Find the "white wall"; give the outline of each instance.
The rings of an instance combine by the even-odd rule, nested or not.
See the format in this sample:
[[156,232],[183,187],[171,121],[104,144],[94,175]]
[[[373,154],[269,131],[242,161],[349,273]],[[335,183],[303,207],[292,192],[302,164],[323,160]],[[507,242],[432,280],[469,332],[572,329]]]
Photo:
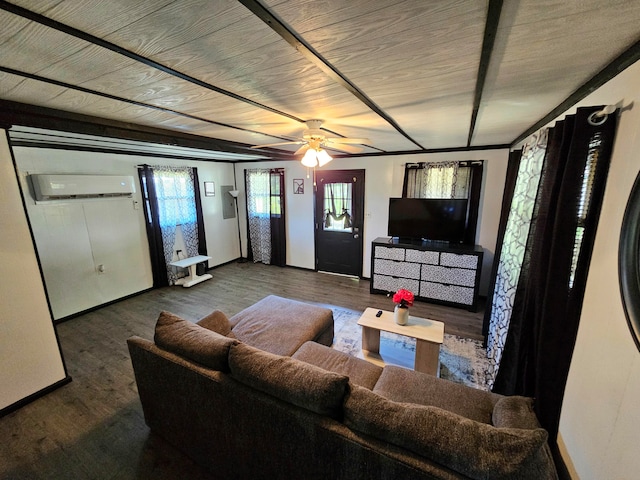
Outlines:
[[18,185],[4,130],[0,130],[0,232],[0,275],[3,279],[0,294],[0,409],[7,407],[64,379],[66,375],[54,330],[31,236],[20,198]]
[[565,393],[560,424],[559,442],[564,449],[563,454],[575,478],[587,479],[636,479],[640,471],[640,456],[637,451],[640,432],[640,354],[633,341],[626,323],[618,282],[618,241],[624,210],[631,188],[640,168],[640,63],[636,63],[581,102],[579,106],[614,104],[622,107],[603,205],[591,262],[577,340]]
[[[126,155],[20,147],[15,147],[14,152],[44,274],[48,293],[55,320],[152,287],[152,277],[142,200],[139,188],[133,199],[121,198],[73,200],[36,202],[31,195],[27,179],[27,174],[44,173],[104,174],[132,175],[138,186],[136,165],[143,164],[188,166],[197,167],[200,182],[207,249],[211,257],[210,266],[221,264],[239,257],[236,219],[223,219],[220,185],[233,185],[233,167],[227,163],[177,160]],[[216,186],[216,196],[204,197],[203,181],[213,181]],[[98,265],[104,265],[104,274],[98,271]]]
[[[481,202],[476,243],[485,248],[480,293],[486,296],[495,247],[508,158],[508,150],[489,150],[483,151],[356,158],[344,159],[337,158],[316,172],[319,177],[325,169],[365,169],[365,216],[363,238],[364,243],[363,260],[363,277],[370,277],[371,242],[378,237],[387,235],[388,198],[401,196],[404,176],[404,163],[470,160],[485,160]],[[307,169],[297,161],[235,164],[240,194],[241,220],[245,213],[243,176],[245,168],[285,168],[287,231],[287,265],[314,269],[313,174],[307,179]],[[304,178],[306,192],[302,195],[293,193],[293,178]],[[243,246],[246,252],[246,227],[244,219],[241,223]]]

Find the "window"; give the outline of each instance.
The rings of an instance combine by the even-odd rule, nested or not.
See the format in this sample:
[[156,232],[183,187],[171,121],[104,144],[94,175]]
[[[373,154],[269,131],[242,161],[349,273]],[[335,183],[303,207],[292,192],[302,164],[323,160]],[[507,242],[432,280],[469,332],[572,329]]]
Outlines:
[[438,162],[406,164],[403,191],[403,197],[412,198],[445,198],[468,199],[467,214],[467,223],[465,233],[464,243],[470,245],[475,244],[480,202],[483,171],[483,161],[459,161],[457,162]]
[[247,169],[245,173],[245,180],[247,200],[249,251],[247,256],[255,262],[261,262],[267,264],[286,265],[286,245],[284,191],[284,169]]
[[407,164],[405,175],[405,183],[406,197],[413,198],[468,198],[470,189],[471,171],[472,166],[466,165],[467,162],[432,162],[434,163]]
[[199,201],[197,169],[189,167],[155,166],[140,165],[139,173],[144,204],[151,260],[155,286],[172,285],[177,279],[177,272],[169,265],[176,257],[176,248],[184,251],[185,256],[206,255],[206,244],[203,221]]
[[586,226],[586,221],[590,206],[597,165],[602,142],[601,135],[598,131],[590,140],[585,169],[582,178],[582,182],[579,194],[577,209],[577,225],[575,234],[573,251],[569,281],[569,288],[573,288],[584,237]]
[[324,216],[323,229],[326,231],[333,231],[350,232],[352,229],[351,215],[352,201],[352,183],[326,183],[324,186]]
[[282,213],[281,203],[282,205],[281,197],[282,197],[280,176],[276,175],[270,175],[270,214],[273,218],[273,216],[280,217]]

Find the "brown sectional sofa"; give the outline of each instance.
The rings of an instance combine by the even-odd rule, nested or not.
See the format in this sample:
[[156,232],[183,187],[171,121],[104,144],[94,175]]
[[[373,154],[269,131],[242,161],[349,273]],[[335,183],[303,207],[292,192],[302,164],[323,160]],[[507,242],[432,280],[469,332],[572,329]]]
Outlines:
[[496,395],[398,367],[379,367],[329,348],[333,335],[332,310],[271,296],[229,319],[217,310],[196,324],[164,312],[158,318],[154,342],[133,336],[128,343],[145,419],[151,430],[213,472],[216,478],[253,479],[557,479],[547,442],[547,432],[540,428],[528,398]]

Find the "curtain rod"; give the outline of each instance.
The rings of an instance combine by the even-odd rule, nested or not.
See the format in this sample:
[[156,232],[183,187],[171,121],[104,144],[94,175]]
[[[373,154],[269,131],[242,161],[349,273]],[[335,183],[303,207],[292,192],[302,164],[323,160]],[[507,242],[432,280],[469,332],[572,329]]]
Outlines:
[[425,165],[429,164],[442,163],[457,163],[462,166],[475,165],[482,165],[485,160],[468,160],[464,161],[449,161],[433,162],[429,162],[409,163],[401,164],[401,166],[405,166],[407,168],[421,168]]

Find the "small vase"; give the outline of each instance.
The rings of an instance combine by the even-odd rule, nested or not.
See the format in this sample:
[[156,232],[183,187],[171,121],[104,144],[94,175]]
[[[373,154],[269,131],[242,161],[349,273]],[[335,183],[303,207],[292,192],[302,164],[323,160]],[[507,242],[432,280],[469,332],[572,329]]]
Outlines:
[[408,322],[409,312],[409,308],[407,307],[403,307],[399,305],[396,305],[394,311],[394,319],[397,325],[406,325]]

